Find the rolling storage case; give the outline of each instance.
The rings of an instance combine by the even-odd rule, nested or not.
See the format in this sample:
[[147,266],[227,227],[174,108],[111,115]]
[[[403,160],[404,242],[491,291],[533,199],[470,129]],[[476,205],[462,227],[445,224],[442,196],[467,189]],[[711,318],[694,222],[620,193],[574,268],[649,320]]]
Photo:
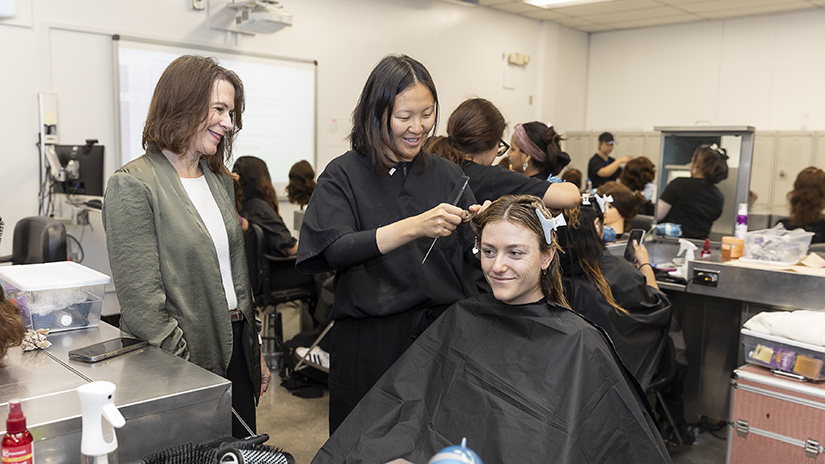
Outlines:
[[789,463],[811,464],[816,463],[825,464],[825,384],[800,381],[778,377],[765,367],[747,365],[735,370],[731,383],[733,397],[728,440],[727,462],[732,464]]

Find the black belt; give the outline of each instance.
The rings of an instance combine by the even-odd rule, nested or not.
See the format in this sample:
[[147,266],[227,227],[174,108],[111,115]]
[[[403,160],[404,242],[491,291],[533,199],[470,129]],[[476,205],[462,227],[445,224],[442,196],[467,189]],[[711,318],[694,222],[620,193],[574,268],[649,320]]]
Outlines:
[[244,319],[244,315],[241,310],[235,309],[236,310],[231,310],[229,311],[230,315],[230,319],[232,322],[236,322],[241,321]]

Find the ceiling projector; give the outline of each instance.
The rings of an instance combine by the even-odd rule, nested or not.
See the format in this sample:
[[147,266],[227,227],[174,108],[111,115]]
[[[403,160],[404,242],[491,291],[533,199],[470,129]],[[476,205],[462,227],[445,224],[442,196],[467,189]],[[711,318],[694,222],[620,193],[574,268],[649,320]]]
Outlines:
[[291,26],[293,23],[293,17],[292,13],[287,12],[282,9],[271,9],[267,7],[256,7],[252,9],[245,9],[238,11],[235,20],[235,26],[240,30],[255,33],[272,33],[281,29],[286,26]]

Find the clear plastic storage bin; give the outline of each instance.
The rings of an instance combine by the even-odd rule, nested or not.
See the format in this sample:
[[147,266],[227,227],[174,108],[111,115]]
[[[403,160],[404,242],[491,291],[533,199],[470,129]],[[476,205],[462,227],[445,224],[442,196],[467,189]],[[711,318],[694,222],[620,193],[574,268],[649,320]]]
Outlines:
[[743,340],[746,362],[797,374],[812,380],[825,380],[825,347],[813,345],[797,341],[752,331],[747,329],[742,329]]
[[32,329],[49,329],[54,332],[95,326],[99,324],[105,287],[111,280],[109,276],[74,262],[66,261],[40,264],[6,266],[0,267],[0,282],[8,298],[16,302],[21,310],[24,321]]
[[793,265],[806,256],[814,233],[797,230],[788,231],[783,228],[774,228],[746,233],[745,238],[743,260],[763,262],[780,265]]

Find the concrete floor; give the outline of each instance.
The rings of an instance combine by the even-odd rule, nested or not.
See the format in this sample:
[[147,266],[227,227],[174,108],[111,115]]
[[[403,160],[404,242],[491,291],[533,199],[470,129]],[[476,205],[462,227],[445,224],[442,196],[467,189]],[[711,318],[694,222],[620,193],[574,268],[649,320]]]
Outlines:
[[[290,395],[288,391],[279,385],[280,379],[276,374],[269,390],[261,399],[258,409],[257,425],[259,433],[266,433],[270,435],[268,445],[282,448],[294,456],[297,464],[309,464],[316,453],[328,438],[328,391],[322,398],[306,399]],[[674,464],[720,464],[725,462],[727,442],[717,437],[727,437],[727,428],[713,434],[707,432],[700,434],[693,445],[669,447]],[[282,313],[285,339],[290,339],[300,328],[299,310],[297,306],[281,306],[278,310]]]

